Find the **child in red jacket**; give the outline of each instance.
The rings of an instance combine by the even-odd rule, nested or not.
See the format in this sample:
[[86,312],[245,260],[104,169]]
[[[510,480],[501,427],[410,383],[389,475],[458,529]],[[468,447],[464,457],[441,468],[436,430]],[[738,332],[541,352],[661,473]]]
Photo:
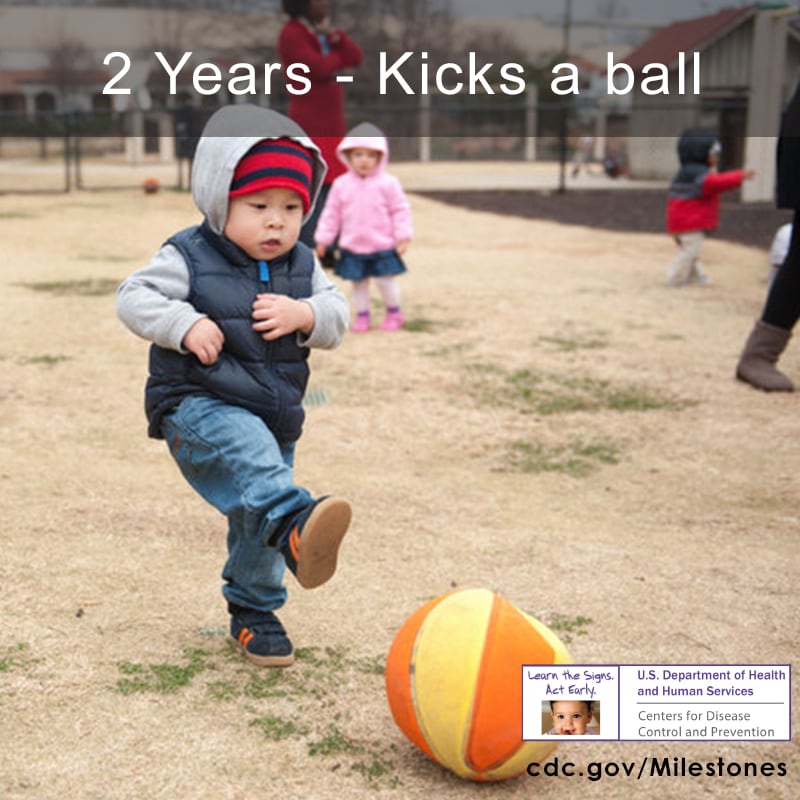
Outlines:
[[704,130],[693,129],[683,132],[678,143],[678,153],[681,165],[669,188],[666,219],[668,232],[673,234],[679,249],[668,270],[667,285],[676,287],[694,284],[707,284],[709,279],[700,262],[700,257],[706,233],[717,229],[719,217],[720,194],[739,187],[744,180],[752,178],[755,173],[751,170],[736,170],[721,172],[715,170],[721,147],[714,134]]

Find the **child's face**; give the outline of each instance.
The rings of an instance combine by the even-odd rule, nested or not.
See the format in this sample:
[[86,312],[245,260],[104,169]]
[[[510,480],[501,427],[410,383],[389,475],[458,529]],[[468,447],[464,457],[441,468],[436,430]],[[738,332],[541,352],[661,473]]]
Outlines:
[[356,174],[362,177],[367,177],[377,165],[381,157],[380,151],[364,148],[355,148],[348,151],[348,160]]
[[553,719],[553,727],[556,734],[565,735],[581,735],[585,733],[586,727],[592,716],[585,702],[577,701],[558,701],[553,703],[551,714]]
[[271,188],[253,193],[236,197],[230,200],[226,224],[223,232],[226,237],[237,245],[255,260],[272,260],[288,252],[298,240],[303,218],[303,209],[301,197],[297,192],[286,188]]

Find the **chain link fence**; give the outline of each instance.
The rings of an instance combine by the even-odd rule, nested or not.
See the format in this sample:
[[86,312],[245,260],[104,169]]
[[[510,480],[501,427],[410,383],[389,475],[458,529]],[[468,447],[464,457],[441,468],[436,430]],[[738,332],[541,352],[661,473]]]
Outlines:
[[[68,192],[74,190],[110,190],[142,186],[145,180],[156,178],[162,188],[188,189],[191,161],[202,127],[218,105],[120,112],[108,111],[27,114],[0,112],[0,193],[35,192]],[[595,157],[599,162],[608,150],[626,151],[632,125],[628,112],[613,112],[594,104],[576,107],[574,103],[537,103],[535,90],[519,97],[451,97],[426,95],[380,104],[352,101],[348,103],[348,126],[368,119],[387,133],[392,161],[456,161],[460,160],[561,161],[569,160],[582,137],[595,136]],[[285,113],[285,101],[271,106]]]

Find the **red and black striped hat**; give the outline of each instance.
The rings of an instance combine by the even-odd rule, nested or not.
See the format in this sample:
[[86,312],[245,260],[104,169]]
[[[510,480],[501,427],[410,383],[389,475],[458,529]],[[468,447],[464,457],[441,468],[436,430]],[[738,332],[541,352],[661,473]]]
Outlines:
[[285,188],[293,190],[299,194],[302,200],[304,214],[310,209],[313,168],[313,157],[311,152],[301,145],[291,139],[283,138],[272,140],[263,140],[254,146],[242,157],[235,169],[230,189],[229,196],[234,197],[249,194],[271,188]]

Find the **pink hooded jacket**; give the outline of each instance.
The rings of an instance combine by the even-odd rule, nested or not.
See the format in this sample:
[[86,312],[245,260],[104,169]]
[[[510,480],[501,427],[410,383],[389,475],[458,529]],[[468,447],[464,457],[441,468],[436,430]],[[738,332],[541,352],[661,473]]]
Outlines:
[[[384,171],[388,160],[388,146],[385,137],[377,127],[369,123],[362,123],[351,130],[338,146],[336,155],[348,167],[348,172],[338,177],[333,183],[315,231],[315,243],[330,246],[339,234],[339,247],[357,254],[367,254],[394,249],[398,242],[410,240],[413,234],[410,205],[398,179]],[[355,174],[346,157],[345,151],[359,147],[380,151],[382,157],[372,172],[363,178]]]

